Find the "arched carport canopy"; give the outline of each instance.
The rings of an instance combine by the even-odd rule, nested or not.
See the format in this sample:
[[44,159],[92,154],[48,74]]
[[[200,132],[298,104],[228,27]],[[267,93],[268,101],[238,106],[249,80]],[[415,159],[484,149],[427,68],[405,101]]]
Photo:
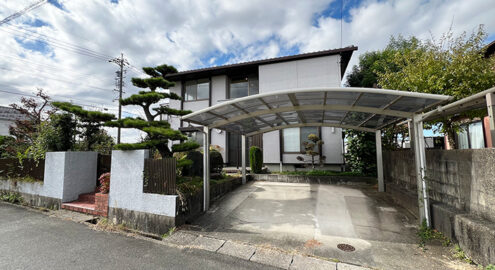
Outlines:
[[425,218],[429,226],[430,224],[425,177],[425,160],[422,115],[429,109],[435,107],[439,109],[441,104],[450,100],[451,96],[370,88],[314,88],[294,89],[270,92],[229,100],[207,108],[183,116],[181,120],[203,126],[204,134],[204,188],[204,212],[209,209],[209,142],[210,130],[214,128],[242,134],[242,182],[246,183],[246,156],[245,152],[246,136],[250,136],[291,127],[318,126],[337,127],[371,132],[375,132],[376,137],[377,170],[378,190],[384,192],[384,187],[381,140],[381,129],[391,124],[407,119],[413,119],[413,130],[414,146],[418,191],[418,200],[420,208],[420,219]]
[[365,131],[374,132],[398,121],[406,119],[412,119],[413,115],[437,106],[449,100],[451,96],[370,88],[352,88],[326,87],[324,88],[314,88],[294,89],[264,93],[230,100],[221,103],[183,116],[181,120],[210,128],[214,128],[249,136],[290,127],[317,126],[337,127]]

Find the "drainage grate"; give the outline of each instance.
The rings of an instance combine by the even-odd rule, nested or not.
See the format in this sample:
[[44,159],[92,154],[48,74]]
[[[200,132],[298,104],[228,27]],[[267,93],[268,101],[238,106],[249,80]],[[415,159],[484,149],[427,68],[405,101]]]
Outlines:
[[347,252],[351,252],[355,251],[355,249],[352,245],[346,244],[338,244],[337,247],[341,250]]
[[99,220],[98,218],[95,218],[87,220],[84,222],[92,224],[97,224]]

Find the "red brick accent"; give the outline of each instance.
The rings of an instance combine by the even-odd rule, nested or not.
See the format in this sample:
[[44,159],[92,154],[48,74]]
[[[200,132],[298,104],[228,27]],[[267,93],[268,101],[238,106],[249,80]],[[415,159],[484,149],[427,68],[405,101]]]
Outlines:
[[64,209],[85,213],[92,215],[97,215],[107,217],[108,215],[108,194],[94,193],[87,194],[81,194],[78,200],[68,203],[62,203],[62,209]]

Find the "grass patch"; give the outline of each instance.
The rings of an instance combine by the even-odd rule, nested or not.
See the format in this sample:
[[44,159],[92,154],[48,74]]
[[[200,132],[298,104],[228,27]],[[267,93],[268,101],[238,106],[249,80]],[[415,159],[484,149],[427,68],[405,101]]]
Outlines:
[[168,232],[162,235],[162,239],[165,238],[169,237],[171,235],[175,232],[176,228],[177,227],[171,227]]
[[23,198],[19,193],[15,192],[7,191],[9,192],[4,192],[0,193],[0,200],[3,201],[11,203],[20,204],[24,203],[23,202]]
[[310,176],[357,176],[362,177],[367,176],[360,173],[354,172],[341,172],[325,170],[311,170],[309,171],[288,171],[273,173],[274,174],[289,175]]
[[450,239],[449,239],[440,232],[436,230],[429,228],[426,223],[426,219],[425,221],[424,219],[417,233],[420,242],[419,245],[424,249],[427,242],[429,242],[433,240],[438,240],[442,241],[442,245],[445,246],[449,246],[451,242],[450,243]]
[[[473,264],[473,263],[472,259],[468,257],[465,253],[460,247],[457,243],[452,250],[453,254],[453,257],[457,259],[465,261],[466,263]],[[488,267],[491,265],[487,266]]]

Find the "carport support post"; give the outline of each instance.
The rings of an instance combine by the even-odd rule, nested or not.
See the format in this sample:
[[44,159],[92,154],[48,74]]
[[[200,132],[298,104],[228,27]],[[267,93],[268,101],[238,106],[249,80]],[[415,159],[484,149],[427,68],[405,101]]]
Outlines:
[[203,138],[204,147],[203,160],[203,187],[204,195],[203,210],[204,212],[208,211],[209,207],[210,197],[209,183],[210,185],[210,169],[209,148],[210,144],[209,143],[210,130],[208,127],[204,127]]
[[487,109],[489,118],[489,122],[492,148],[495,148],[495,93],[488,93],[486,96]]
[[241,135],[241,148],[242,148],[241,152],[242,156],[241,160],[242,172],[242,184],[245,184],[246,182],[246,135]]
[[381,136],[381,130],[377,130],[376,132],[375,130],[376,143],[376,147],[377,169],[378,189],[379,192],[384,192],[385,190],[384,184],[383,169],[382,147]]
[[431,223],[429,209],[429,200],[427,192],[426,173],[426,163],[425,146],[423,130],[423,123],[422,119],[420,115],[415,115],[413,122],[414,144],[415,166],[417,178],[418,200],[420,222],[422,223],[425,219],[427,227],[431,227]]

